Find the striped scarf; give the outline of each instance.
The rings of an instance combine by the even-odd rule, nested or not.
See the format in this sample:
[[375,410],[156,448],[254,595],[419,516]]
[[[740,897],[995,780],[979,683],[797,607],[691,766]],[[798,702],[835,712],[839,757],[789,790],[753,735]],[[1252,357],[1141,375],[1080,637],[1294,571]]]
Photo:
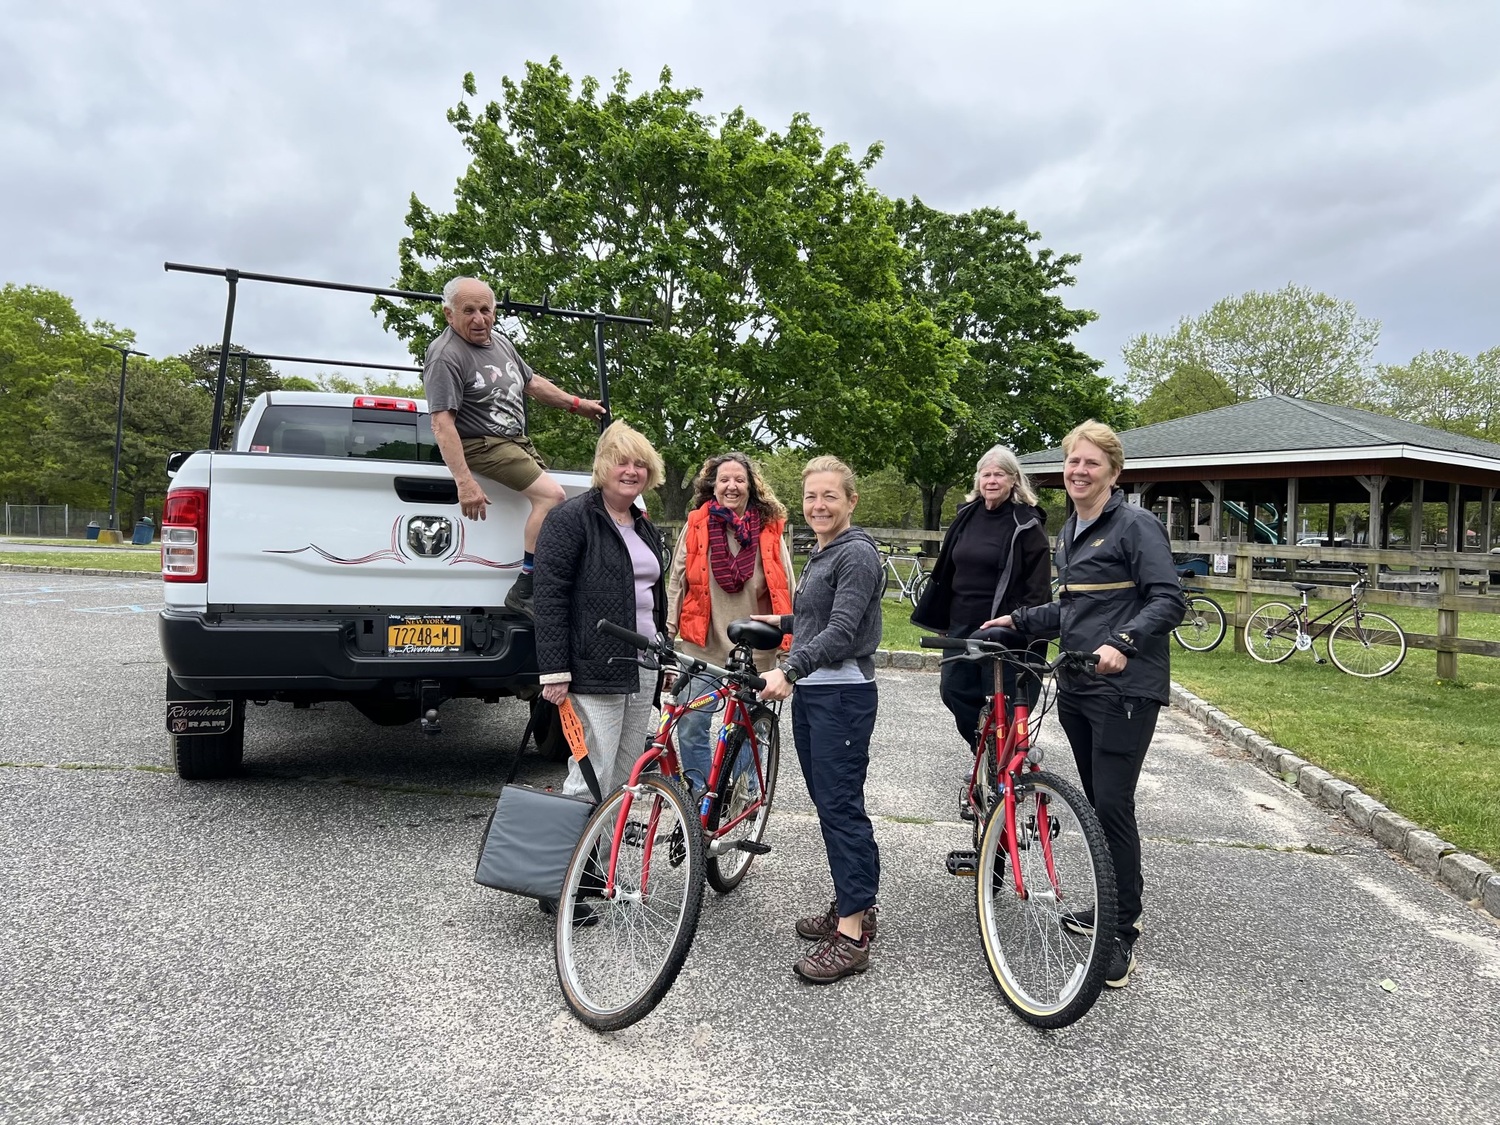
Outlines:
[[[722,589],[728,593],[738,593],[753,575],[758,555],[757,543],[762,529],[762,521],[759,513],[749,507],[742,517],[710,498],[708,506],[709,557],[714,578]],[[727,531],[732,531],[741,548],[738,554],[732,554],[727,547]]]

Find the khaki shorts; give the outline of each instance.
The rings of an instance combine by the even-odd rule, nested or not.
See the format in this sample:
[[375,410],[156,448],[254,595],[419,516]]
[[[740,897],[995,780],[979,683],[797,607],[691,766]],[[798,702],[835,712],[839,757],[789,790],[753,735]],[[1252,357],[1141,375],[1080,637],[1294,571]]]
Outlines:
[[546,465],[527,436],[515,438],[489,436],[461,439],[465,460],[471,472],[480,474],[518,492],[523,492],[545,473]]

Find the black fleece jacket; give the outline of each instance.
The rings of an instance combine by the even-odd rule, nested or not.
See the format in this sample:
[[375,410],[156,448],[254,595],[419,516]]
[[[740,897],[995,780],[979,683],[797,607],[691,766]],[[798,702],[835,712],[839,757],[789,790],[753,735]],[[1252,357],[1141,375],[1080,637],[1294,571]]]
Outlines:
[[[1008,555],[1002,560],[990,618],[997,617],[1022,607],[1044,604],[1051,599],[1049,550],[1045,529],[1045,514],[1037,507],[1007,501],[1015,519],[1015,529],[1010,539]],[[958,509],[944,539],[927,587],[911,615],[912,624],[945,633],[953,626],[950,613],[953,598],[954,546],[985,502],[977,498]]]
[[[596,630],[601,618],[633,631],[637,629],[634,570],[629,552],[605,508],[599,488],[594,488],[561,504],[549,514],[539,534],[535,553],[534,606],[536,656],[542,683],[561,682],[569,673],[569,691],[581,694],[625,694],[642,688],[639,667],[630,660],[639,654],[626,643]],[[638,507],[634,529],[661,560],[664,556],[662,535]],[[656,630],[665,629],[665,567],[653,590]],[[625,658],[609,663],[611,657]]]

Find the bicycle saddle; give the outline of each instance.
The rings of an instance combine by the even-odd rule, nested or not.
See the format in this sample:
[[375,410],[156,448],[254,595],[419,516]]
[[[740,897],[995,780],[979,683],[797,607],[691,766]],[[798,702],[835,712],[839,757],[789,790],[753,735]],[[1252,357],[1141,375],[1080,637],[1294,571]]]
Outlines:
[[1310,583],[1292,583],[1293,588],[1301,592],[1311,592],[1315,591],[1319,588],[1318,584]]
[[731,622],[727,629],[728,637],[733,644],[748,643],[754,650],[767,651],[777,649],[785,635],[778,626],[750,619],[742,619]]

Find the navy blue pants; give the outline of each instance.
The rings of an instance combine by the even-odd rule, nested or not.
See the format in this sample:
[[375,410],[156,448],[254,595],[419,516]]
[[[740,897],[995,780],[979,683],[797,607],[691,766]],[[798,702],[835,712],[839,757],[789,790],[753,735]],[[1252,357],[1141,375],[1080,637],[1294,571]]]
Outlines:
[[1059,698],[1058,716],[1069,742],[1085,793],[1097,813],[1109,847],[1116,875],[1118,932],[1126,938],[1134,938],[1133,923],[1142,913],[1143,880],[1140,839],[1135,810],[1135,791],[1146,752],[1153,736],[1161,705],[1153,700],[1133,699],[1126,701],[1112,694],[1083,695],[1064,692]]
[[876,903],[879,879],[879,852],[865,805],[864,789],[869,763],[869,749],[877,708],[877,690],[874,681],[860,684],[798,684],[792,699],[793,740],[808,791],[817,811],[835,890],[838,912],[841,917],[860,913]]

